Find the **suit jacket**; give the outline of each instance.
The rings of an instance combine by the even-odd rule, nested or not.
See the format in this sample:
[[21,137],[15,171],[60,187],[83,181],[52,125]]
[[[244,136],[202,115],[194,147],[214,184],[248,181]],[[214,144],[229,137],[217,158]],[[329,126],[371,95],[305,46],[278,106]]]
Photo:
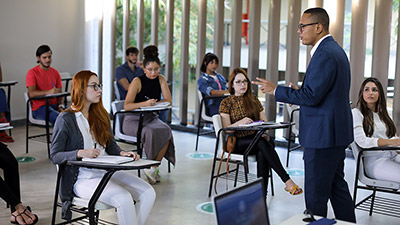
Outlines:
[[300,144],[306,148],[328,148],[333,147],[346,146],[353,141],[352,116],[349,101],[350,79],[350,67],[348,59],[344,51],[331,36],[324,39],[320,44],[312,57],[306,72],[305,78],[302,88],[297,90],[288,87],[280,86],[276,88],[275,95],[276,101],[300,105],[300,123],[299,136]]

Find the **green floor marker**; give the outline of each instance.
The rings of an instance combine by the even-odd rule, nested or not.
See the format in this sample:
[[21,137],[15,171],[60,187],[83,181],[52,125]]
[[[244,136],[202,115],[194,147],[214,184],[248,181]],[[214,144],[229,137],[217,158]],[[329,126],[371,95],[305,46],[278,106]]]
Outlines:
[[213,206],[212,202],[204,202],[206,203],[201,203],[196,206],[196,209],[200,212],[209,214],[213,214],[214,212]]
[[288,174],[291,176],[297,177],[301,177],[304,176],[304,170],[300,169],[287,169]]
[[34,157],[18,157],[16,158],[19,163],[32,162],[36,160]]
[[211,159],[215,156],[211,153],[205,153],[200,152],[196,153],[190,153],[186,155],[188,158],[200,160],[209,159]]

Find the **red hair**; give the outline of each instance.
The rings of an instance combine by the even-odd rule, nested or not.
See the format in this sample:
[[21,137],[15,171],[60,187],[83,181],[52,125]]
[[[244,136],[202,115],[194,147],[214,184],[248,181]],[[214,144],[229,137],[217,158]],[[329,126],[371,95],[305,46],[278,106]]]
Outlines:
[[[97,103],[92,103],[89,109],[89,116],[88,120],[90,127],[91,132],[96,140],[96,142],[105,148],[110,143],[111,137],[111,125],[109,115],[103,106],[101,100]],[[74,75],[71,86],[71,99],[73,107],[69,110],[73,112],[78,112],[82,110],[84,106],[86,95],[86,91],[89,83],[89,79],[93,76],[97,76],[98,75],[88,70],[83,70]]]

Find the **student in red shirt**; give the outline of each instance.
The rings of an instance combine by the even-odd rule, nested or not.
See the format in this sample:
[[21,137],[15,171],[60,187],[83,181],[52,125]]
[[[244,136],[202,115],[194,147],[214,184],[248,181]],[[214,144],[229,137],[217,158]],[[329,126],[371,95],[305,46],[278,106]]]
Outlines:
[[[49,46],[45,45],[41,45],[36,52],[37,61],[38,65],[35,67],[29,70],[26,76],[26,85],[28,89],[28,93],[29,97],[33,97],[46,95],[51,94],[60,93],[62,88],[61,78],[59,72],[55,69],[50,66],[52,61],[52,52]],[[62,103],[63,99],[58,97],[58,99],[54,98],[49,101],[50,105],[49,110],[49,122],[54,123],[60,111],[61,111],[65,108]],[[33,100],[32,105],[33,117],[37,119],[45,120],[46,116],[46,100]]]

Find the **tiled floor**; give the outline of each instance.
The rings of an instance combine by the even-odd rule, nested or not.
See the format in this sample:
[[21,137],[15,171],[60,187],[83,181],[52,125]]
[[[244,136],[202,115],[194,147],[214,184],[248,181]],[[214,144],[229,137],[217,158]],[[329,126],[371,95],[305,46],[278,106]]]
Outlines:
[[[201,212],[196,209],[197,205],[212,200],[207,196],[212,162],[210,159],[190,159],[187,155],[194,152],[195,138],[194,134],[178,132],[174,131],[177,161],[176,166],[169,175],[167,171],[167,165],[164,160],[161,167],[162,175],[162,182],[153,186],[157,194],[156,202],[146,223],[150,225],[167,224],[197,224],[202,225],[215,224],[213,215]],[[31,206],[40,218],[39,224],[50,224],[52,203],[54,192],[56,173],[56,167],[47,159],[46,144],[35,141],[30,141],[30,151],[28,155],[36,158],[34,162],[20,163],[22,198],[23,202]],[[283,190],[284,185],[274,173],[274,179],[275,197],[268,194],[267,201],[270,216],[271,224],[276,225],[293,216],[300,213],[304,210],[304,195],[292,196]],[[392,217],[375,214],[371,217],[365,212],[356,210],[357,219],[359,224],[400,224],[400,219]],[[13,136],[16,142],[9,144],[9,148],[14,152],[15,156],[25,156],[25,127],[18,127],[13,130]],[[303,187],[303,178],[301,174],[303,166],[301,158],[302,152],[293,152],[291,156],[289,170],[299,169],[298,173],[292,176],[293,180]],[[352,192],[354,179],[355,161],[349,157],[346,161],[346,177]],[[215,141],[213,138],[201,137],[200,141],[199,152],[213,153]],[[0,224],[8,224],[9,216],[9,211],[4,204],[0,208]],[[112,209],[101,213],[102,218],[116,222],[116,214]],[[282,148],[276,148],[284,164],[285,162],[286,151]],[[225,181],[221,179],[218,184],[218,189],[222,192],[225,188]],[[129,145],[121,144],[123,149],[130,149]],[[328,217],[333,217],[333,211],[329,209]],[[40,128],[34,128],[31,132],[38,132]],[[256,170],[252,164],[251,171]]]

